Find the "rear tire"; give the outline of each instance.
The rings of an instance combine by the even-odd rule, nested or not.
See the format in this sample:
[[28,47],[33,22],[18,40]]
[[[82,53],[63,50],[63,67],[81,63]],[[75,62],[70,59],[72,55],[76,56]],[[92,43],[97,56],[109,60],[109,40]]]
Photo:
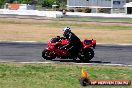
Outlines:
[[44,51],[43,49],[42,56],[43,58],[47,60],[51,60],[56,58],[55,54],[50,54],[49,55],[50,51],[45,49]]
[[94,53],[93,49],[89,48],[84,50],[83,51],[79,56],[79,59],[83,62],[88,62],[94,57]]

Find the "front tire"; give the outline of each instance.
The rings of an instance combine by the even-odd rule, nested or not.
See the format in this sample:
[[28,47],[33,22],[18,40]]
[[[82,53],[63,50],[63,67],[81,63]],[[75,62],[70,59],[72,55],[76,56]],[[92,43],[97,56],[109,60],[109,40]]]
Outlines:
[[[51,51],[45,49],[45,50],[43,50],[43,52],[42,52],[42,57],[47,60],[52,60],[52,59],[55,59],[56,57],[55,54],[51,53]],[[51,53],[51,54],[50,53]]]

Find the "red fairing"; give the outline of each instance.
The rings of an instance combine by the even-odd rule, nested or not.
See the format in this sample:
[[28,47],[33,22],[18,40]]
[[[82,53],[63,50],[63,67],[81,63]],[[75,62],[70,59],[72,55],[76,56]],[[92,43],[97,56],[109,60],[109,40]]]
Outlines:
[[68,43],[67,39],[63,39],[62,41],[62,45],[68,44]]
[[51,39],[48,43],[48,45],[47,50],[54,51],[57,55],[59,57],[63,57],[67,55],[69,53],[65,50],[62,50],[55,47],[55,46],[59,45],[58,46],[67,44],[69,42],[65,39],[62,39],[61,42],[52,42],[53,39]]

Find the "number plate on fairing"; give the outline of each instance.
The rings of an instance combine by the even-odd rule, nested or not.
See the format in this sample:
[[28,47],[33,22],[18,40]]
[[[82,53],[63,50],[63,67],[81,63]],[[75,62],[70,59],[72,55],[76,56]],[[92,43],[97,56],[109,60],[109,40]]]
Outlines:
[[84,44],[92,44],[92,40],[84,40]]

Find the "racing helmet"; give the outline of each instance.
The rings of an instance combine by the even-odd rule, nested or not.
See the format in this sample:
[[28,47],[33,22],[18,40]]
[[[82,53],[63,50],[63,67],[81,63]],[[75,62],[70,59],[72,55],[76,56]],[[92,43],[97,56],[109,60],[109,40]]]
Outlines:
[[71,28],[70,27],[66,27],[62,30],[65,32],[71,32]]
[[71,33],[71,31],[70,27],[66,27],[63,29],[64,33],[64,35],[63,33],[64,37],[68,38],[70,33]]

